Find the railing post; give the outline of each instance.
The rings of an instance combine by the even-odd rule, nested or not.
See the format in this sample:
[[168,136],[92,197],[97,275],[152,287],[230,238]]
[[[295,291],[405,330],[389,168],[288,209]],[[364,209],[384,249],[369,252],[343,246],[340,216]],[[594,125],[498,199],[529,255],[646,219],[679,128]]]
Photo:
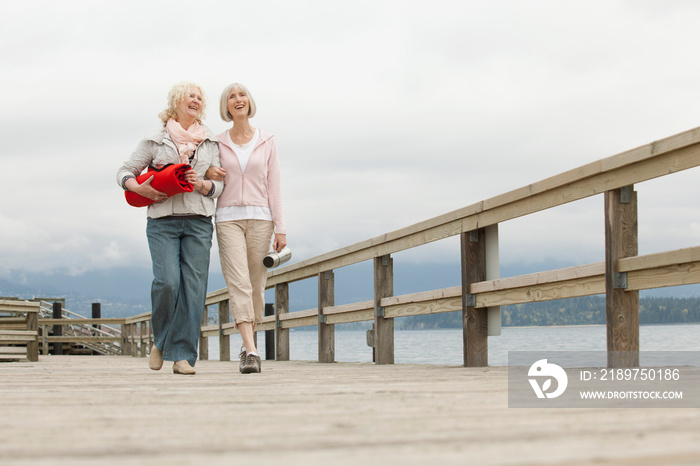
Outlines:
[[[52,317],[55,319],[62,319],[62,306],[61,302],[53,302],[53,313]],[[57,355],[63,355],[63,344],[60,342],[54,342],[52,354]],[[62,325],[54,325],[53,334],[55,336],[62,336]]]
[[394,318],[384,318],[384,309],[381,305],[381,299],[393,295],[393,260],[389,254],[383,256],[374,258],[374,295],[375,313],[374,324],[375,360],[376,364],[393,364],[395,359],[394,354]]
[[30,362],[37,362],[39,358],[38,331],[38,311],[31,311],[31,310],[27,312],[27,330],[37,332],[37,335],[35,339],[27,342],[27,357]]
[[130,347],[131,357],[139,357],[138,345],[137,336],[137,325],[134,321],[130,325],[130,333],[129,331],[131,342]]
[[[100,319],[101,317],[101,303],[97,302],[93,303],[92,302],[91,313],[93,319]],[[100,328],[100,324],[93,324],[93,328],[98,329]]]
[[606,286],[606,314],[608,367],[637,367],[639,363],[639,291],[626,291],[626,276],[618,273],[619,258],[634,256],[638,255],[637,214],[637,194],[631,185],[618,189],[605,192],[605,240],[606,272],[605,282]]
[[475,295],[470,294],[470,287],[472,283],[484,281],[486,277],[486,258],[485,233],[484,228],[461,233],[460,237],[461,253],[462,284],[463,334],[464,367],[479,367],[488,366],[488,313],[487,308],[476,308]]
[[326,324],[326,320],[323,314],[323,309],[334,305],[334,274],[332,270],[319,273],[318,278],[318,361],[322,363],[330,363],[334,362],[334,324]]
[[145,358],[147,355],[148,344],[147,346],[148,339],[144,340],[144,338],[147,338],[147,326],[145,321],[141,321],[140,324],[139,346],[140,348],[140,357]]
[[124,356],[128,355],[128,347],[127,349],[128,340],[127,335],[128,327],[124,319],[121,324],[121,355]]
[[199,344],[198,342],[199,358],[201,360],[208,360],[208,337],[204,336],[201,328],[208,325],[208,306],[205,305],[200,326]]
[[49,353],[49,345],[48,340],[49,326],[47,325],[41,325],[42,350],[42,354],[44,355],[48,355]]
[[224,335],[223,324],[229,323],[229,300],[224,300],[219,302],[218,312],[219,310],[219,329],[220,361],[231,361],[230,352],[230,335]]
[[[265,330],[265,360],[274,360],[275,356],[275,334],[274,330]],[[265,303],[264,316],[274,316],[274,303]]]
[[289,288],[287,283],[280,283],[275,286],[275,306],[276,324],[275,335],[276,343],[275,348],[276,360],[281,361],[289,361],[290,357],[290,352],[289,329],[281,327],[280,315],[285,314],[289,312]]
[[[494,224],[484,228],[485,236],[485,249],[486,251],[485,262],[486,271],[485,280],[495,280],[500,278],[499,239],[499,224]],[[501,336],[501,311],[500,306],[487,307],[488,325],[487,330],[489,336]]]

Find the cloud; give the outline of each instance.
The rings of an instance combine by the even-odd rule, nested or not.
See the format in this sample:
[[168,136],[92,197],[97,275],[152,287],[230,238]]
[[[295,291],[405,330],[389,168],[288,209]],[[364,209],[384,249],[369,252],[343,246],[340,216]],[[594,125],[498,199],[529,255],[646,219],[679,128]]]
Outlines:
[[[7,175],[0,204],[0,272],[66,269],[74,272],[125,265],[149,265],[145,234],[145,210],[128,207],[115,180],[116,171],[146,132],[159,124],[156,114],[165,106],[166,93],[175,82],[186,79],[201,83],[208,97],[207,123],[217,134],[228,127],[218,117],[218,92],[229,83],[237,80],[249,86],[260,108],[252,124],[276,134],[283,172],[283,190],[290,245],[300,260],[392,231],[698,125],[693,103],[699,96],[700,64],[691,58],[700,35],[694,23],[700,8],[695,2],[437,1],[431,9],[404,1],[359,1],[352,2],[274,1],[261,3],[164,1],[104,3],[82,1],[52,2],[5,2],[0,25],[0,83],[5,90],[0,159]],[[596,197],[501,225],[501,262],[538,261],[546,254],[574,263],[601,260],[602,200]],[[640,253],[697,244],[697,185],[692,171],[637,186],[640,196]],[[412,261],[449,261],[458,253],[453,239],[404,255]]]

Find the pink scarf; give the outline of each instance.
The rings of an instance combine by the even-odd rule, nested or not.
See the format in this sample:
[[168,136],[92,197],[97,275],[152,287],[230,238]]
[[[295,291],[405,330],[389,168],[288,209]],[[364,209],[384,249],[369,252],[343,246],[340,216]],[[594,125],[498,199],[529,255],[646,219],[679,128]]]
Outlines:
[[180,159],[180,163],[189,163],[189,159],[193,154],[197,147],[205,138],[207,134],[205,128],[196,121],[191,124],[188,130],[184,130],[180,123],[171,118],[166,122],[166,129],[172,140],[176,145],[178,149]]

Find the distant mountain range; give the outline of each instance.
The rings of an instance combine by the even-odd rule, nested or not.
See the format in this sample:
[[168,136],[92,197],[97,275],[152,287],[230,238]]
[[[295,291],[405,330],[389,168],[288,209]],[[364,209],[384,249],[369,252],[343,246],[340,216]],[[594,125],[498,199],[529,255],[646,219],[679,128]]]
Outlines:
[[[102,317],[125,317],[150,311],[150,285],[153,277],[149,267],[125,267],[90,271],[80,275],[56,272],[50,274],[24,273],[21,278],[0,279],[0,296],[26,298],[66,298],[66,308],[81,315],[90,316],[92,302],[102,302]],[[437,264],[432,263],[422,264],[401,261],[400,257],[394,259],[394,294],[398,295],[455,286],[461,283],[459,263]],[[371,260],[362,263],[335,270],[335,303],[342,304],[371,300],[373,292],[373,277]],[[317,307],[317,279],[309,279],[290,284],[290,311],[296,311]],[[502,267],[501,276],[511,276],[564,267],[569,264],[544,263],[514,264]],[[700,284],[682,287],[661,289],[643,292],[641,296],[686,298],[700,296]],[[226,287],[219,270],[210,272],[209,292]],[[266,297],[268,302],[274,302],[273,290],[268,290]]]

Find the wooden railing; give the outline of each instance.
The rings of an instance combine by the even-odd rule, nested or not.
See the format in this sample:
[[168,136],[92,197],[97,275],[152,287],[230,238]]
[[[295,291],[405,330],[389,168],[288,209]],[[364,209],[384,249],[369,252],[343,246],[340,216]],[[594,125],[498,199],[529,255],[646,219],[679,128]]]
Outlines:
[[5,360],[13,361],[26,359],[33,362],[38,360],[39,353],[38,348],[38,324],[39,304],[37,303],[16,300],[0,299],[0,361]]
[[[39,341],[43,354],[49,354],[50,345],[63,344],[77,344],[89,347],[95,345],[113,343],[114,351],[103,351],[107,354],[115,354],[139,357],[146,357],[153,340],[150,324],[151,313],[147,313],[125,318],[45,318],[39,319],[40,336]],[[83,329],[69,334],[63,331],[61,335],[51,335],[49,329],[56,326]],[[103,326],[119,326],[121,331],[106,333],[100,332],[96,335],[94,330]],[[55,351],[54,354],[61,354],[63,351]]]
[[[422,222],[269,272],[267,286],[275,289],[275,315],[266,318],[257,330],[276,330],[276,359],[289,360],[289,328],[318,325],[318,361],[334,362],[334,323],[374,321],[376,363],[385,364],[394,362],[393,318],[462,310],[465,366],[488,366],[487,335],[500,332],[499,306],[606,293],[607,345],[610,366],[637,365],[639,348],[638,290],[700,283],[700,247],[637,256],[637,198],[633,185],[700,165],[700,127],[572,170]],[[498,225],[503,222],[596,195],[605,196],[605,262],[590,264],[514,277],[499,278]],[[457,235],[461,238],[462,286],[393,297],[393,263],[391,254]],[[368,260],[374,262],[374,300],[334,306],[334,269]],[[228,336],[235,332],[228,318],[228,290],[222,289],[208,294],[207,305],[219,305],[219,325],[202,327],[203,338],[219,336],[222,360],[230,360]],[[289,313],[289,283],[318,276],[318,307]]]

